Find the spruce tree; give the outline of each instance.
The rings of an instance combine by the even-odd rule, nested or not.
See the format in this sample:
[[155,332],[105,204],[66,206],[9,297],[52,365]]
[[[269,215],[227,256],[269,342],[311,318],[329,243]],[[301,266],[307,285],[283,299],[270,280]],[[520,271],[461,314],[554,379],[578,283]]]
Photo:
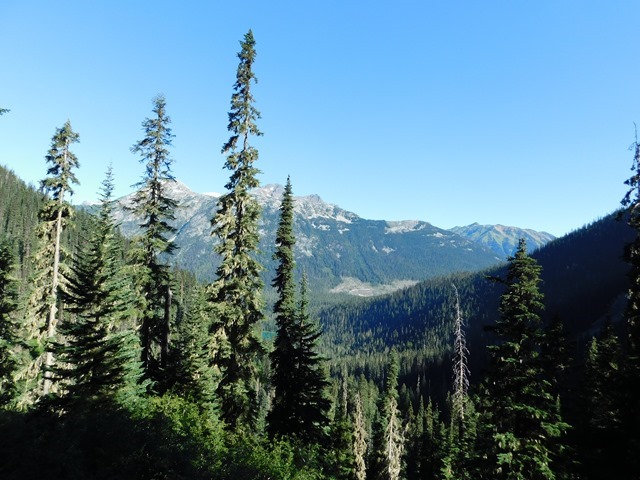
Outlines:
[[258,159],[258,150],[249,144],[251,138],[262,134],[255,123],[261,116],[253,104],[254,98],[250,86],[257,81],[252,69],[256,55],[254,38],[251,29],[244,37],[238,54],[239,62],[231,100],[228,128],[232,135],[222,149],[222,153],[228,155],[224,167],[232,172],[229,181],[224,187],[228,190],[219,198],[219,207],[212,221],[213,233],[219,240],[214,250],[221,256],[221,262],[216,271],[216,279],[210,286],[210,299],[216,306],[216,320],[211,330],[227,340],[227,347],[219,350],[215,361],[222,371],[222,377],[217,390],[221,403],[222,418],[232,430],[249,427],[256,400],[252,395],[257,381],[256,358],[264,353],[264,349],[257,335],[256,329],[263,318],[263,284],[259,274],[263,268],[256,258],[259,240],[258,223],[261,212],[259,204],[249,191],[259,186],[258,171],[254,164]]
[[141,220],[140,226],[141,232],[135,239],[131,252],[142,312],[140,330],[142,349],[142,360],[146,378],[157,384],[162,385],[164,376],[162,370],[167,366],[171,299],[171,274],[165,256],[173,253],[177,247],[170,238],[176,229],[169,223],[175,219],[173,214],[178,202],[168,197],[167,191],[168,183],[175,180],[171,172],[172,159],[169,150],[174,137],[169,126],[171,121],[166,112],[166,102],[164,96],[158,95],[153,100],[153,117],[145,119],[142,124],[145,136],[130,149],[141,156],[140,162],[145,164],[145,172],[142,181],[135,185],[138,189],[133,198],[132,213]]
[[112,200],[113,184],[112,171],[109,167],[102,189],[100,209],[92,224],[88,239],[80,247],[72,268],[72,273],[65,297],[69,305],[69,311],[75,315],[75,320],[60,327],[66,341],[58,346],[59,355],[62,365],[56,369],[57,376],[64,381],[64,395],[62,401],[68,408],[94,408],[101,402],[130,407],[142,393],[143,385],[138,385],[142,375],[139,341],[135,332],[135,300],[130,280],[122,264],[122,243],[118,237],[112,220],[113,212]]
[[566,425],[560,420],[555,398],[551,393],[551,383],[544,375],[540,353],[542,335],[540,313],[543,308],[543,296],[539,289],[541,268],[533,258],[528,256],[525,239],[521,239],[516,252],[509,260],[506,279],[500,280],[507,287],[501,297],[499,312],[501,316],[490,329],[496,334],[497,343],[489,346],[490,365],[484,409],[487,439],[489,463],[485,474],[495,478],[531,480],[556,478],[553,447],[556,438],[564,432]]
[[16,368],[16,359],[13,351],[16,341],[17,324],[12,316],[17,307],[17,289],[16,282],[12,275],[14,266],[9,244],[3,240],[0,240],[0,408],[6,407],[15,395],[15,384],[13,380],[13,375]]

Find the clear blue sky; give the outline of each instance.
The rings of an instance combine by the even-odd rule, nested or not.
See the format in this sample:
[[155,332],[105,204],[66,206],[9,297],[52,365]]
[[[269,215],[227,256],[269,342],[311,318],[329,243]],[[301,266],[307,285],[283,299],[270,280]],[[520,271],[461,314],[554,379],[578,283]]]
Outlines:
[[219,149],[228,138],[226,123],[240,40],[250,27],[256,36],[258,85],[254,89],[264,137],[256,141],[262,183],[284,183],[290,173],[295,195],[319,194],[326,200],[369,219],[421,219],[444,228],[472,223],[517,225],[561,235],[616,209],[624,192],[632,157],[628,148],[634,139],[634,122],[640,123],[640,1],[625,1],[332,1],[64,1],[3,0],[0,4],[0,106],[12,111],[0,118],[0,162],[33,184],[45,176],[45,156],[55,129],[70,119],[82,142],[74,148],[81,164],[75,202],[94,199],[108,163],[113,162],[118,195],[126,194],[141,177],[144,168],[128,149],[142,137],[141,122],[151,114],[153,96],[164,93],[175,136],[173,151],[175,176],[197,192],[222,191],[229,176]]

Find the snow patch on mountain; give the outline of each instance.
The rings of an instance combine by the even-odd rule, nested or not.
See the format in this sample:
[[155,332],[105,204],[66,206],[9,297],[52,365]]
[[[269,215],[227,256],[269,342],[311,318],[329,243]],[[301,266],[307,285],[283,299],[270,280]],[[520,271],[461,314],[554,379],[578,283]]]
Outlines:
[[429,224],[425,222],[421,221],[413,220],[406,220],[402,221],[386,221],[385,234],[399,234],[422,230],[426,228]]

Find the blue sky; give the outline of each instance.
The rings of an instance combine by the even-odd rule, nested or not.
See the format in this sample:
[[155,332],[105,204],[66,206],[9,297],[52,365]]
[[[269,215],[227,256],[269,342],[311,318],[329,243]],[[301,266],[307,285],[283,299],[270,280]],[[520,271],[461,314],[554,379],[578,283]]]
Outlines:
[[255,99],[263,117],[258,124],[265,136],[253,142],[260,152],[261,183],[283,183],[290,174],[295,195],[319,194],[324,199],[369,219],[421,219],[443,228],[473,223],[516,225],[562,235],[616,209],[623,194],[633,155],[628,149],[634,138],[634,122],[640,122],[639,1],[332,1],[313,2],[299,1],[56,1],[5,0],[0,3],[0,106],[12,111],[0,118],[0,161],[28,182],[37,183],[45,174],[45,156],[55,129],[69,119],[82,140],[74,149],[81,164],[74,202],[95,199],[108,162],[113,163],[118,195],[129,193],[144,171],[129,148],[142,137],[141,122],[151,114],[153,96],[164,93],[175,136],[173,152],[175,176],[197,192],[223,191],[228,176],[220,150],[227,138],[227,116],[241,37],[251,27],[257,43]]

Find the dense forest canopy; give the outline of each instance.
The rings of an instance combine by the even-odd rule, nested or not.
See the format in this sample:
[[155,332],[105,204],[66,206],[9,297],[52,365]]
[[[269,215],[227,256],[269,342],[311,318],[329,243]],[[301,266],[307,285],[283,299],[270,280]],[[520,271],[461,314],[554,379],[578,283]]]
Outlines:
[[259,186],[259,153],[253,142],[261,133],[254,95],[256,42],[251,30],[242,38],[228,116],[229,139],[222,147],[229,179],[209,226],[216,246],[199,260],[216,272],[207,284],[171,262],[176,250],[173,220],[179,204],[165,191],[172,174],[170,102],[161,94],[153,99],[152,115],[142,122],[143,136],[131,149],[144,167],[130,209],[139,222],[137,236],[123,238],[114,219],[114,173],[108,168],[100,191],[101,203],[90,212],[73,207],[71,199],[83,159],[76,158],[73,145],[81,140],[68,121],[54,132],[39,189],[26,185],[9,170],[0,166],[0,453],[1,478],[166,478],[503,479],[639,479],[640,411],[637,395],[640,367],[638,305],[640,283],[640,147],[635,143],[633,164],[621,210],[553,242],[530,255],[524,238],[504,265],[480,272],[437,276],[406,289],[375,299],[318,297],[295,261],[293,181],[288,177],[282,196],[268,271],[261,262],[260,205],[251,193]]

